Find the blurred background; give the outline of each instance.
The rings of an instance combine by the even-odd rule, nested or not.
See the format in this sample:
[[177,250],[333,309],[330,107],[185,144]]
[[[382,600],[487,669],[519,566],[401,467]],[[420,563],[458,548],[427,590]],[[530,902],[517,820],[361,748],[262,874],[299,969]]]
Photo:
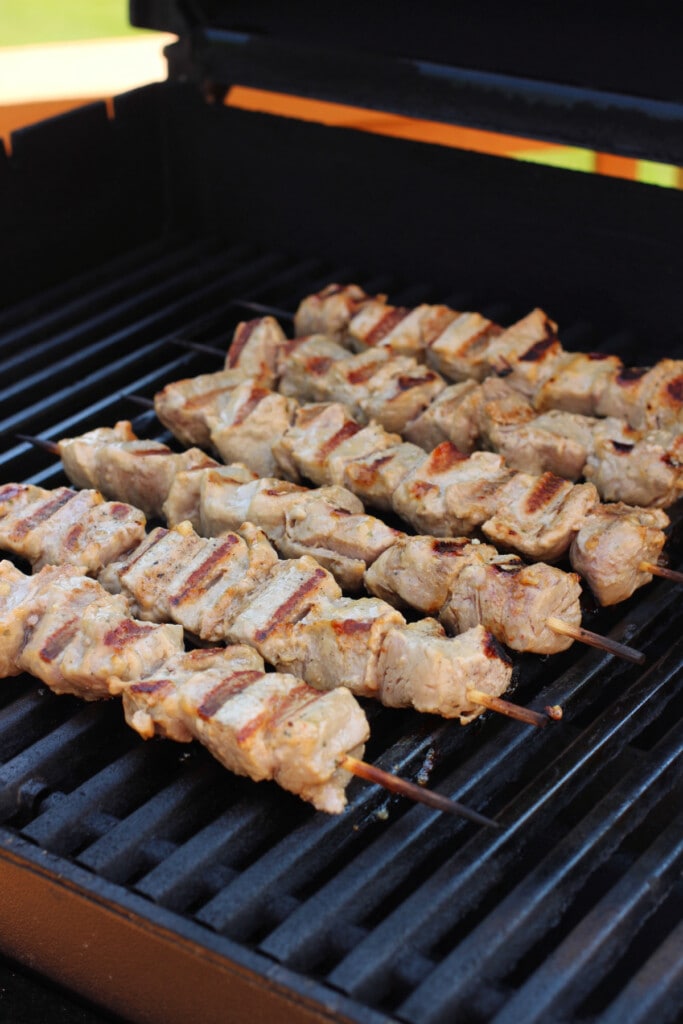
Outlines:
[[103,99],[139,85],[166,77],[166,68],[161,49],[174,37],[132,28],[129,23],[128,0],[0,0],[0,132],[9,146],[9,135],[15,129],[95,99]]
[[[162,50],[173,37],[130,27],[127,0],[0,0],[0,137],[11,152],[11,133],[16,129],[91,100],[106,99],[134,87],[167,77]],[[243,88],[233,87],[225,101],[233,105],[403,137],[563,167],[583,172],[611,175],[665,187],[683,188],[683,173],[679,167],[483,131],[448,126]]]

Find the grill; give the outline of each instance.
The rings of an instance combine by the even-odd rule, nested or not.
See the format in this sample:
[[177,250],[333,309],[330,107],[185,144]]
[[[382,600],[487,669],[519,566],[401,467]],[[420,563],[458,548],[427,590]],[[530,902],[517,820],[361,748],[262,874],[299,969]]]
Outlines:
[[[615,609],[589,609],[590,625],[646,652],[645,669],[576,646],[550,660],[518,657],[516,698],[533,706],[563,704],[564,722],[540,732],[489,716],[466,728],[429,717],[368,706],[372,732],[367,758],[499,818],[498,832],[416,807],[356,780],[345,815],[327,818],[277,788],[229,776],[201,748],[141,741],[126,727],[117,703],[90,705],[50,694],[28,677],[5,682],[0,693],[0,947],[5,953],[128,1019],[151,1021],[399,1021],[408,1024],[675,1020],[682,992],[680,902],[683,610],[676,588],[658,581]],[[57,438],[130,417],[139,436],[168,440],[151,412],[140,412],[131,395],[150,396],[168,381],[219,367],[218,358],[175,342],[223,345],[254,303],[294,310],[299,298],[333,280],[354,280],[399,302],[441,301],[510,322],[537,302],[560,321],[565,346],[616,352],[634,362],[683,351],[680,335],[681,194],[229,109],[217,101],[237,69],[271,86],[286,64],[275,41],[248,31],[235,14],[231,30],[195,26],[171,52],[171,80],[116,99],[112,116],[97,104],[15,135],[12,156],[0,161],[3,287],[0,478],[56,486],[66,481],[52,458],[15,441],[17,431]],[[623,100],[642,120],[619,121],[633,152],[647,145],[634,122],[656,135],[664,100]],[[342,99],[373,83],[361,51],[347,89],[331,76]],[[175,7],[172,22],[152,4],[133,8],[160,28],[188,29]],[[323,64],[322,51],[307,50],[312,92]],[[682,566],[675,515],[670,564]],[[392,103],[401,104],[403,68],[397,67]]]

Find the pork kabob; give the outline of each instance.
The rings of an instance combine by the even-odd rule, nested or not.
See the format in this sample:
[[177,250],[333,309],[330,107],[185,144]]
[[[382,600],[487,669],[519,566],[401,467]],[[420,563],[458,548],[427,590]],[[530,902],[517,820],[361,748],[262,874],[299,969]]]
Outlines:
[[539,475],[548,471],[574,482],[582,477],[594,484],[601,498],[633,505],[667,507],[679,499],[683,486],[683,433],[679,430],[635,430],[613,416],[605,419],[555,409],[539,414],[528,399],[505,380],[493,376],[480,383],[471,379],[450,386],[436,371],[414,361],[411,357],[393,355],[387,348],[354,355],[322,334],[288,342],[283,336],[273,375],[279,390],[302,401],[343,401],[359,419],[372,418],[428,451],[447,439],[466,454],[482,447],[502,454],[509,468]]
[[[111,592],[123,592],[143,620],[176,622],[201,642],[247,643],[279,671],[291,672],[324,691],[345,685],[359,696],[374,697],[389,707],[411,707],[469,723],[492,704],[497,709],[500,696],[509,686],[512,674],[511,661],[489,632],[478,626],[450,639],[433,618],[409,625],[397,610],[378,598],[354,599],[343,597],[334,577],[309,556],[280,560],[262,531],[246,522],[238,533],[224,533],[218,538],[200,538],[187,521],[170,530],[160,527],[147,534],[139,544],[105,567],[99,566],[82,508],[75,524],[67,519],[69,502],[61,495],[28,485],[11,484],[0,489],[0,546],[35,563],[44,562],[45,539],[55,560],[82,565],[81,550],[88,550],[100,582]],[[545,725],[547,718],[513,704],[518,718]],[[73,541],[74,524],[82,529],[77,546]]]
[[121,695],[128,724],[146,739],[155,734],[182,742],[198,740],[229,770],[257,781],[270,779],[324,811],[338,814],[346,804],[345,790],[369,733],[366,716],[351,693],[343,687],[323,694],[291,675],[264,671],[263,661],[254,649],[244,645],[185,651],[181,626],[138,621],[130,616],[129,602],[121,595],[113,596],[74,565],[44,566],[37,574],[27,577],[8,561],[0,561],[0,678],[31,673],[58,694],[68,693],[89,700]]
[[[526,565],[515,555],[500,555],[493,546],[466,539],[407,535],[364,513],[361,501],[349,491],[337,486],[311,488],[272,478],[262,479],[242,465],[222,466],[207,457],[206,464],[184,470],[188,453],[176,454],[164,444],[137,440],[128,421],[121,421],[113,428],[98,428],[81,436],[56,443],[38,442],[62,458],[68,478],[79,487],[100,487],[124,500],[133,500],[144,480],[145,510],[152,517],[164,516],[172,526],[188,520],[202,536],[218,536],[248,521],[262,528],[279,552],[288,557],[309,554],[331,571],[344,588],[356,591],[362,582],[372,594],[400,607],[409,607],[424,615],[438,615],[450,632],[462,632],[479,623],[511,649],[549,655],[568,648],[573,638],[593,639],[600,647],[641,662],[642,654],[581,629],[580,583],[576,575],[545,564]],[[547,624],[557,620],[561,633]]]
[[301,301],[294,319],[295,334],[324,333],[357,352],[379,347],[420,358],[451,380],[482,379],[491,375],[505,376],[510,384],[529,398],[538,412],[552,408],[595,416],[610,416],[624,419],[632,429],[675,429],[683,423],[683,361],[664,358],[651,367],[626,368],[618,356],[599,353],[566,352],[558,339],[557,325],[538,307],[506,330],[478,313],[458,312],[443,305],[423,304],[413,309],[388,305],[385,296],[369,296],[356,285],[344,286],[334,284]]
[[617,504],[601,505],[593,484],[572,484],[549,473],[537,476],[509,471],[501,456],[486,451],[465,456],[451,443],[443,442],[430,455],[373,421],[362,427],[341,403],[326,403],[300,407],[296,401],[249,379],[235,386],[235,372],[261,373],[261,380],[272,382],[276,376],[273,366],[284,359],[281,329],[270,317],[270,323],[240,325],[234,335],[239,344],[237,357],[229,354],[231,369],[202,377],[201,388],[194,378],[168,385],[154,397],[157,416],[184,444],[214,445],[226,462],[239,458],[260,475],[271,475],[274,468],[292,480],[309,479],[318,484],[337,484],[346,487],[367,504],[397,514],[419,532],[442,536],[470,535],[480,529],[489,540],[533,560],[553,561],[568,555],[574,569],[585,578],[601,605],[617,603],[651,580],[666,538],[663,531],[669,520],[664,512]]

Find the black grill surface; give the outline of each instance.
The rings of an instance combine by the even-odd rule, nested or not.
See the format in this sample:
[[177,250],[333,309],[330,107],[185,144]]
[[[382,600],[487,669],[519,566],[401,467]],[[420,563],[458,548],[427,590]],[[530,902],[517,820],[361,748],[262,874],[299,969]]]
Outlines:
[[[683,605],[676,587],[661,580],[611,611],[589,611],[589,625],[641,648],[648,655],[644,670],[579,646],[551,659],[519,658],[516,698],[533,706],[562,703],[564,721],[540,731],[489,716],[466,728],[429,717],[368,706],[372,729],[368,759],[430,785],[499,819],[504,828],[496,832],[410,804],[354,781],[346,814],[326,817],[269,784],[254,784],[223,771],[200,747],[141,741],[126,727],[117,702],[89,705],[54,695],[28,677],[5,681],[0,692],[0,862],[4,876],[0,936],[3,950],[132,1019],[173,1021],[192,1010],[197,1019],[401,1022],[662,1022],[674,1020],[683,994],[680,922],[683,819],[680,814],[682,733],[680,727]],[[132,401],[175,379],[219,368],[219,358],[178,345],[179,339],[224,346],[252,301],[292,310],[302,296],[332,280],[357,280],[403,304],[434,299],[468,309],[468,298],[347,266],[211,240],[176,238],[146,245],[0,313],[2,482],[22,480],[50,487],[66,482],[54,459],[15,440],[17,431],[55,439],[130,417],[139,436],[168,439],[154,417]],[[626,335],[601,336],[579,319],[562,330],[565,344],[631,353]],[[507,322],[527,311],[501,305],[493,294],[482,310]],[[670,560],[679,562],[675,535]]]

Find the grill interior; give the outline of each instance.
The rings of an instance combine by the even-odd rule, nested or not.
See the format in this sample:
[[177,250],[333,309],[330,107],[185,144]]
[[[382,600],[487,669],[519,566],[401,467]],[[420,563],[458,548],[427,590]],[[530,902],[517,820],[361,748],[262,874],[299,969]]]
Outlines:
[[[681,978],[677,953],[681,891],[680,727],[683,608],[675,587],[659,581],[617,609],[589,612],[590,625],[646,651],[646,670],[577,646],[551,659],[519,658],[516,697],[534,706],[562,703],[564,722],[541,732],[490,716],[466,728],[425,716],[367,706],[373,730],[367,757],[388,769],[419,779],[499,819],[504,829],[490,831],[404,802],[356,780],[345,815],[327,818],[269,784],[255,784],[228,775],[200,748],[139,740],[125,725],[117,702],[92,705],[53,695],[28,678],[6,681],[0,696],[0,839],[6,869],[42,871],[46,883],[65,878],[73,891],[141,923],[151,956],[167,931],[202,953],[224,998],[254,977],[291,1019],[397,1020],[425,1024],[450,1021],[663,1021],[675,1018]],[[432,298],[467,309],[468,295],[409,283],[399,275],[234,242],[177,233],[137,247],[4,310],[0,319],[3,378],[1,478],[57,486],[66,481],[52,458],[12,439],[17,431],[57,438],[130,417],[139,436],[168,440],[150,411],[141,412],[132,395],[149,396],[169,380],[219,368],[219,358],[185,348],[179,339],[223,346],[255,302],[293,310],[300,297],[332,280],[355,280],[404,304]],[[169,1005],[140,1009],[133,978],[113,973],[116,982],[98,993],[105,1004],[136,1019],[176,1019]],[[92,995],[83,966],[41,954],[34,945],[29,962]],[[601,339],[592,325],[578,321],[563,330],[564,343],[624,351],[619,330]],[[25,960],[21,929],[7,932],[11,912],[2,909],[2,948]],[[479,309],[510,321],[519,311],[492,293]],[[223,974],[226,963],[235,971],[231,990]],[[207,1001],[204,1020],[220,1019]],[[116,949],[98,951],[110,965]]]

